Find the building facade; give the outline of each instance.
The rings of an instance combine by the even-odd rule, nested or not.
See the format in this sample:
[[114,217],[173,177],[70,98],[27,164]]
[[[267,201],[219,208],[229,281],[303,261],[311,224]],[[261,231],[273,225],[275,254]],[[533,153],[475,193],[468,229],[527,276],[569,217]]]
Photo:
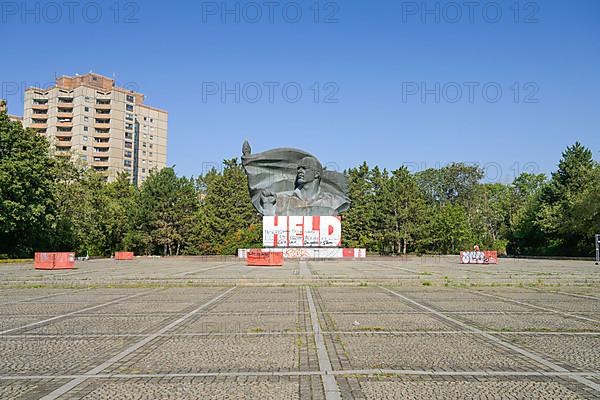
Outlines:
[[32,128],[49,140],[56,156],[71,158],[75,161],[80,160],[112,182],[120,173],[127,173],[134,184],[141,184],[152,170],[158,170],[166,166],[167,158],[168,112],[144,104],[144,96],[137,92],[117,87],[113,79],[91,73],[80,76],[58,78],[54,87],[48,89],[30,88],[26,90],[24,107],[23,124],[26,128]]

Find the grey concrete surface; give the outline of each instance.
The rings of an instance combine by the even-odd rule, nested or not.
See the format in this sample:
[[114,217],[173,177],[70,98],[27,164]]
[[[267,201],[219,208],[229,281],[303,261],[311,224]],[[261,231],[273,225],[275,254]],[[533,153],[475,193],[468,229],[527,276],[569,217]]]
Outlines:
[[147,259],[118,263],[111,260],[82,261],[74,271],[35,271],[31,264],[7,265],[0,268],[0,398],[15,399],[483,399],[600,399],[600,267],[581,261],[502,260],[498,266],[463,266],[451,258],[410,259],[406,260],[370,258],[365,261],[289,262],[282,268],[252,268],[232,259],[187,258]]

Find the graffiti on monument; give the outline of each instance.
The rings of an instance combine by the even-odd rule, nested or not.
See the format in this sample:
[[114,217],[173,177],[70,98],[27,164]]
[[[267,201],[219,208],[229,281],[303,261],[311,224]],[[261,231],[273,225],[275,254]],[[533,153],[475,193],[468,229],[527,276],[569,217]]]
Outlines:
[[265,216],[263,219],[263,246],[268,247],[337,247],[341,245],[342,233],[341,221],[340,217],[330,216],[314,216],[310,217],[302,216],[289,216],[285,217],[271,216]]

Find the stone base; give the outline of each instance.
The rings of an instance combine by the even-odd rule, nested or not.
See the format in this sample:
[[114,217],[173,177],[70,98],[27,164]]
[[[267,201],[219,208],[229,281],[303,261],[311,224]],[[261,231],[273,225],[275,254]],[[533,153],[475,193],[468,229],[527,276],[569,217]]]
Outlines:
[[[286,248],[263,248],[262,251],[271,252],[282,252],[285,259],[347,259],[366,258],[366,249],[352,248],[337,248],[315,247],[294,248],[288,247]],[[238,249],[238,258],[246,259],[247,252],[253,249]]]

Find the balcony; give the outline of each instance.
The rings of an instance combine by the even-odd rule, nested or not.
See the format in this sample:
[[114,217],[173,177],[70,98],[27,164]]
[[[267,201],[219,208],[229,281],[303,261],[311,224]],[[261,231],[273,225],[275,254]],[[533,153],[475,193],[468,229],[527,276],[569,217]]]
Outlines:
[[47,103],[43,104],[38,104],[34,103],[32,106],[32,109],[35,110],[47,111],[49,107]]
[[73,105],[73,98],[67,98],[61,97],[58,99],[58,103],[59,107],[63,105]]
[[70,122],[57,122],[56,126],[62,128],[71,128],[73,127],[73,123],[72,121]]
[[73,106],[71,105],[59,105],[58,109],[58,113],[72,113],[73,111]]
[[92,162],[92,166],[95,168],[108,168],[109,166],[109,161],[107,160],[105,161],[94,161]]
[[101,123],[95,122],[94,124],[94,128],[97,129],[102,129],[107,130],[111,128],[111,124],[109,123]]
[[35,129],[43,129],[43,130],[47,129],[47,123],[32,123],[30,126],[30,128]]
[[56,147],[56,150],[55,155],[59,157],[70,157],[71,155],[71,151],[70,153],[71,148],[70,146],[68,147]]
[[101,142],[95,141],[94,146],[95,150],[96,148],[103,149],[107,149],[110,147],[110,143],[108,141],[104,142]]
[[95,108],[98,110],[111,110],[111,105],[110,103],[106,104],[100,103],[96,103]]
[[72,136],[72,132],[70,131],[57,131],[55,135],[58,138],[68,138],[68,140],[71,140]]
[[71,119],[73,118],[73,114],[71,110],[71,112],[61,112],[59,111],[57,115],[58,118],[60,119],[69,118],[67,119]]

